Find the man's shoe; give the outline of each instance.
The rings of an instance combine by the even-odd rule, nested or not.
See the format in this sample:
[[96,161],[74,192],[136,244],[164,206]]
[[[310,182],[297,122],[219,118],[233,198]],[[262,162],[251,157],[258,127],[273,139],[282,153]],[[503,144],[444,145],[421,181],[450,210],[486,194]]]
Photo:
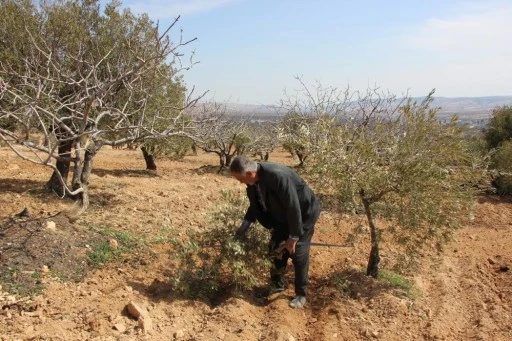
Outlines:
[[297,296],[289,303],[290,307],[295,308],[303,308],[306,302],[306,297],[304,296],[299,296],[301,295]]

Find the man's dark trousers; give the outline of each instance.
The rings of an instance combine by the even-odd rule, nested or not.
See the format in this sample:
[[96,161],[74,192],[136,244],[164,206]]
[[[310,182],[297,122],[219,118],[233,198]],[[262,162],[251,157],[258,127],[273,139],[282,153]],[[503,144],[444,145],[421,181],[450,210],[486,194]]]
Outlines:
[[[309,242],[311,242],[314,232],[314,226],[318,218],[320,211],[318,208],[317,213],[311,221],[304,224],[304,233],[299,239],[300,242],[306,243],[306,245],[296,245],[295,252],[292,256],[286,249],[281,258],[275,257],[273,259],[273,267],[270,274],[272,284],[278,287],[284,287],[285,283],[284,275],[289,257],[291,258],[294,266],[295,276],[295,293],[299,296],[306,296],[306,289],[308,285],[308,277],[309,263],[310,247]],[[279,247],[280,243],[287,240],[289,236],[281,230],[277,229],[273,229],[269,246],[269,250],[273,255],[275,250]]]

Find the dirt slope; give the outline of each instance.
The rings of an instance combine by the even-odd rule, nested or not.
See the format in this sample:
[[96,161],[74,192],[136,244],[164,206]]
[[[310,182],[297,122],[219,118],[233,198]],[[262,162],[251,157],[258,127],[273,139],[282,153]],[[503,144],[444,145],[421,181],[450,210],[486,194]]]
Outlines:
[[[94,240],[106,237],[93,231],[107,229],[150,240],[164,237],[171,226],[183,229],[208,229],[208,213],[219,200],[221,188],[244,192],[244,187],[231,178],[210,172],[217,159],[209,155],[189,156],[184,162],[160,161],[157,176],[145,172],[142,155],[135,151],[103,150],[97,158],[91,184],[92,205],[89,211],[74,224],[54,215],[69,204],[39,190],[50,176],[49,171],[19,160],[4,148],[0,148],[0,262],[4,286],[0,295],[0,340],[350,340],[512,340],[512,276],[509,268],[512,264],[512,201],[486,197],[479,201],[473,223],[459,231],[443,253],[426,258],[418,275],[412,279],[415,284],[415,294],[411,296],[365,276],[360,270],[365,264],[369,241],[362,239],[354,249],[315,248],[312,252],[310,296],[306,309],[294,310],[287,307],[293,292],[293,287],[264,304],[249,297],[222,297],[214,307],[205,302],[187,300],[169,290],[169,253],[173,251],[167,243],[151,244],[151,249],[138,249],[121,263],[110,263],[99,271],[87,266],[87,255]],[[342,242],[356,222],[329,212],[322,212],[314,241]],[[21,278],[32,282],[31,290],[45,288],[41,295],[25,298],[4,293],[16,282],[21,290]],[[152,325],[142,325],[147,332],[124,309],[131,300],[147,310]],[[293,162],[284,152],[273,154],[273,160],[289,164]],[[32,217],[15,217],[27,207]],[[383,254],[393,252],[392,247],[388,245]],[[55,222],[55,227],[48,226],[47,220]]]

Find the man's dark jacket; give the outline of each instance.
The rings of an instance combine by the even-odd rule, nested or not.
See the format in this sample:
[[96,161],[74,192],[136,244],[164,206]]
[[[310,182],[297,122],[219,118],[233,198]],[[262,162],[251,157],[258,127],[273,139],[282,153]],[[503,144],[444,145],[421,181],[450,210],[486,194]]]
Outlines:
[[[256,184],[247,186],[247,193],[250,203],[244,219],[253,222],[257,220],[265,227],[269,229],[277,229],[282,231],[293,237],[300,237],[305,232],[304,229],[312,228],[318,216],[320,209],[319,201],[313,192],[294,170],[288,167],[279,164],[268,162],[262,162],[258,164],[258,180]],[[259,193],[257,186],[261,189],[261,201]]]

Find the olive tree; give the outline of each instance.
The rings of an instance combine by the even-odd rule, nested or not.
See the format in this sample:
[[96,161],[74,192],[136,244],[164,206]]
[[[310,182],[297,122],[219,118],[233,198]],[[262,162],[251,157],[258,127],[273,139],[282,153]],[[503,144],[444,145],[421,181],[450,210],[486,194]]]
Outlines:
[[507,195],[512,194],[512,110],[512,106],[503,106],[495,109],[484,131],[485,139],[491,155],[492,179],[493,187],[496,187],[497,193],[501,195]]
[[301,89],[292,94],[285,93],[285,97],[281,101],[280,109],[285,112],[278,125],[278,138],[283,148],[299,161],[299,167],[304,166],[307,160],[311,156],[314,151],[314,147],[322,137],[324,133],[324,124],[334,117],[336,117],[347,108],[350,102],[351,96],[349,89],[340,90],[334,87],[324,87],[318,82],[311,90],[304,82],[301,77],[296,76],[296,80],[301,84]]
[[248,154],[254,157],[258,156],[262,161],[269,161],[270,155],[279,144],[277,122],[270,120],[268,121],[251,123],[248,131],[248,135],[251,142],[247,149]]
[[[142,153],[145,161],[147,170],[157,171],[155,159],[160,158],[182,158],[188,149],[190,151],[193,142],[189,134],[178,134],[174,135],[145,139],[135,139],[128,144],[131,149],[136,149],[140,147]],[[148,115],[152,117],[163,110],[167,116],[175,118],[174,125],[183,127],[183,133],[190,133],[192,129],[191,122],[183,112],[181,112],[182,108],[186,107],[186,102],[184,97],[185,89],[182,83],[179,81],[168,81],[168,84],[164,85],[160,91],[156,91],[148,109]],[[155,130],[159,131],[166,128],[167,122],[164,120],[160,120],[154,123]]]
[[[473,203],[474,185],[484,173],[481,162],[470,151],[455,117],[446,125],[436,119],[438,109],[431,107],[432,93],[419,104],[407,97],[400,99],[375,89],[370,89],[365,93],[355,92],[349,96],[344,95],[331,97],[328,108],[341,108],[324,117],[316,125],[318,131],[323,131],[316,140],[307,139],[313,161],[308,169],[317,186],[338,200],[338,210],[351,213],[364,212],[369,228],[371,245],[366,274],[377,278],[379,268],[381,239],[386,236],[405,247],[404,256],[410,261],[415,259],[422,248],[432,246],[441,247],[451,233],[467,219]],[[305,98],[306,103],[317,97]],[[325,96],[324,92],[320,91],[319,98]],[[309,106],[314,106],[316,102],[311,102]]]
[[[188,134],[182,116],[185,109],[196,102],[201,96],[193,98],[193,88],[187,96],[180,74],[192,64],[181,64],[181,48],[196,39],[171,41],[168,34],[174,29],[179,17],[163,32],[145,15],[136,16],[128,10],[120,11],[120,2],[114,1],[106,5],[104,13],[100,13],[100,2],[96,0],[46,1],[38,4],[25,0],[5,0],[0,3],[1,23],[11,25],[0,29],[0,39],[6,48],[2,51],[0,63],[0,139],[21,158],[54,169],[49,185],[58,195],[74,197],[76,205],[70,216],[77,217],[88,207],[88,184],[94,156],[105,145],[114,146],[134,141]],[[66,179],[73,163],[71,186],[68,186]],[[42,137],[36,141],[29,137],[34,133]],[[60,186],[53,186],[55,178]]]
[[250,119],[250,116],[239,115],[235,112],[229,112],[226,104],[213,101],[201,103],[191,114],[194,124],[194,139],[198,148],[208,153],[214,153],[218,155],[220,164],[219,173],[230,164],[233,156],[244,154],[245,150],[254,142],[250,140],[248,135]]
[[502,106],[504,107],[499,107],[493,110],[492,115],[485,129],[484,130],[485,138],[487,142],[490,149],[500,146],[503,142],[512,140],[512,106]]
[[311,153],[311,149],[308,148],[309,144],[304,138],[310,134],[309,124],[316,118],[306,116],[295,112],[288,112],[283,117],[279,123],[278,138],[282,146],[292,157],[297,158],[298,162],[299,162],[298,167],[303,167]]
[[187,136],[172,136],[163,138],[146,140],[140,147],[146,163],[146,169],[156,171],[157,169],[155,159],[160,159],[183,160],[186,154],[191,151],[193,152],[195,147],[194,140]]

